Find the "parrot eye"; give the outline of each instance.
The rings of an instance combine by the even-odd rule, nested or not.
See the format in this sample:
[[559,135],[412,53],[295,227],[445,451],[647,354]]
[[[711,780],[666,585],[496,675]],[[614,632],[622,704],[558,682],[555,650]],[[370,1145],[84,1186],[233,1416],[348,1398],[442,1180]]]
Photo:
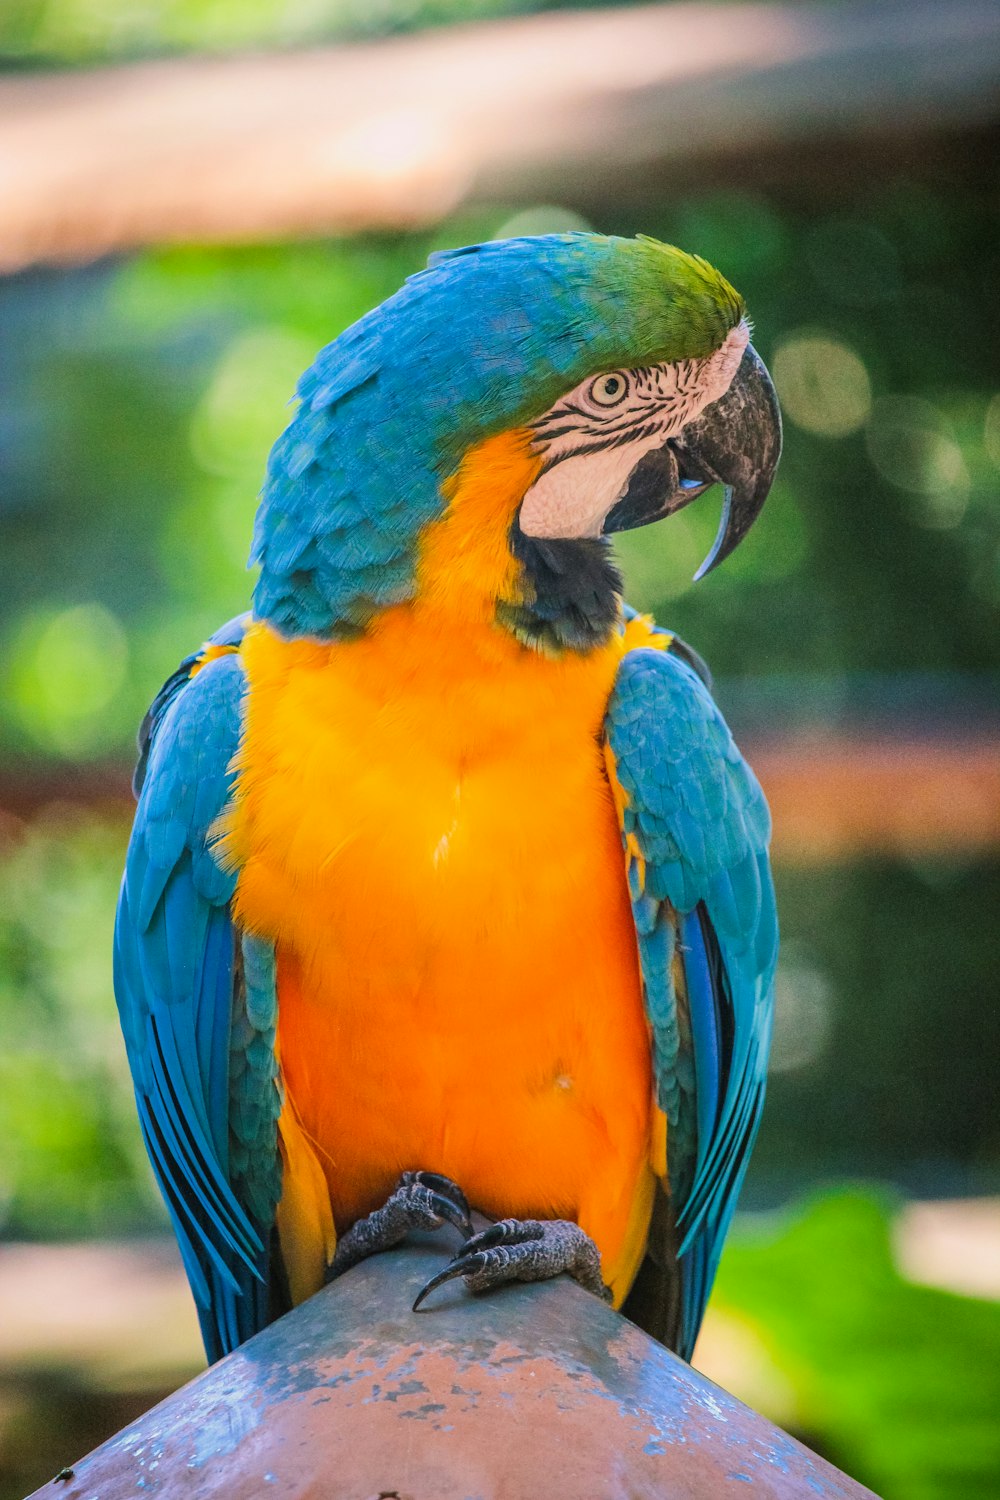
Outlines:
[[596,405],[603,408],[610,408],[619,405],[629,394],[629,382],[627,376],[619,371],[597,377],[591,384],[587,393],[590,400]]

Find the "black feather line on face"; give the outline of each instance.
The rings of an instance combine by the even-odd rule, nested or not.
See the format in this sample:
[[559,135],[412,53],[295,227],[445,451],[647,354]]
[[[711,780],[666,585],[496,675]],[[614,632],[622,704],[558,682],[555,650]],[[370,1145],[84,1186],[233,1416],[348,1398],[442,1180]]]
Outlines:
[[510,551],[522,568],[523,601],[498,600],[497,620],[524,644],[553,655],[570,649],[582,654],[608,642],[619,623],[622,578],[614,562],[609,542],[604,538],[573,538],[543,539],[524,535],[515,517],[509,537]]
[[614,433],[608,433],[596,438],[589,438],[582,435],[583,440],[571,448],[563,452],[549,455],[544,459],[539,472],[540,477],[568,459],[584,455],[591,455],[656,435],[663,426],[662,420],[646,420],[636,425],[626,427]]

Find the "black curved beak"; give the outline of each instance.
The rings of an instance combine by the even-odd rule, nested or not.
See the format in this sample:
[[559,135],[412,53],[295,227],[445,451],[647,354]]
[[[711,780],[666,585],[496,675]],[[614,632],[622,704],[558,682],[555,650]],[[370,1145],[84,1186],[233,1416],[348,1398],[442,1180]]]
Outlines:
[[727,557],[749,531],[760,512],[770,490],[781,452],[781,421],[777,397],[768,371],[752,346],[748,345],[728,391],[661,448],[646,454],[633,471],[624,494],[607,515],[602,531],[607,535],[641,526],[675,513],[717,483],[724,485],[725,495],[719,529],[714,544],[695,576],[698,580]]

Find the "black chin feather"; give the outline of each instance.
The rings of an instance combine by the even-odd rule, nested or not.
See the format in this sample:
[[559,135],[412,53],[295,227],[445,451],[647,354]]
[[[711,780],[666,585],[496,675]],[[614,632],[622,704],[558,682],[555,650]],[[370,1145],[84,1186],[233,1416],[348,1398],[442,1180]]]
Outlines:
[[525,536],[515,518],[510,535],[510,550],[523,569],[524,601],[498,600],[497,619],[523,642],[541,650],[557,653],[566,649],[583,653],[607,642],[618,626],[622,581],[608,542],[603,538],[546,539]]

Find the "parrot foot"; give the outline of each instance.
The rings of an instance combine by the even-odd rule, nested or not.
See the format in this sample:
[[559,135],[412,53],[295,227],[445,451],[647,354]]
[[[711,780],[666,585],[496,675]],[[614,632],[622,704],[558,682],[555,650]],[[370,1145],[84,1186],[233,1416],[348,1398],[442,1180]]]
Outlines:
[[427,1171],[408,1171],[403,1173],[395,1189],[384,1205],[353,1224],[338,1240],[334,1256],[325,1277],[328,1283],[365,1258],[396,1246],[412,1229],[435,1230],[449,1222],[468,1238],[473,1228],[469,1207],[463,1191],[447,1177]]
[[605,1300],[610,1300],[610,1291],[603,1282],[599,1251],[591,1238],[574,1222],[559,1220],[547,1221],[504,1219],[468,1239],[450,1265],[427,1282],[413,1304],[414,1312],[433,1289],[460,1275],[472,1292],[485,1292],[510,1281],[535,1281],[548,1279],[566,1271],[586,1289]]

